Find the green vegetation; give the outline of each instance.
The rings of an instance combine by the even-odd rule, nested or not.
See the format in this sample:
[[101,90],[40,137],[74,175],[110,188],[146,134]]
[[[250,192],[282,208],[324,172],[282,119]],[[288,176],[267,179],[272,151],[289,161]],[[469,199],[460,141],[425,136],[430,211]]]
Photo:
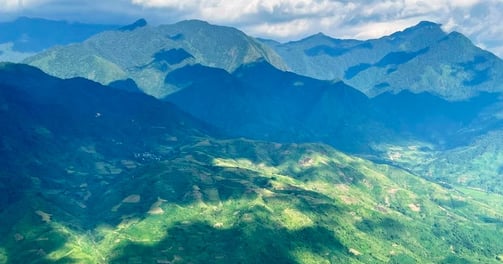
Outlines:
[[[53,48],[30,57],[25,62],[37,67],[50,74],[62,78],[83,77],[107,85],[116,81],[132,79],[143,92],[161,99],[180,88],[165,83],[165,78],[170,72],[186,65],[199,64],[222,69],[231,72],[243,64],[250,63],[259,59],[264,59],[279,68],[286,69],[281,59],[276,53],[266,46],[236,29],[227,27],[211,25],[203,21],[189,20],[170,25],[154,26],[146,25],[139,27],[132,25],[131,30],[118,30],[103,32],[93,36],[83,42],[65,46]],[[146,21],[140,21],[141,26]]]
[[457,32],[445,33],[439,24],[428,22],[421,22],[414,26],[381,38],[362,41],[342,39],[336,39],[320,34],[314,35],[298,41],[283,43],[263,41],[278,53],[292,71],[298,74],[324,80],[341,80],[372,97],[388,92],[396,93],[406,89],[415,93],[428,92],[450,100],[463,100],[477,95],[480,91],[496,92],[501,91],[502,87],[498,80],[502,78],[503,61],[494,55],[475,46],[468,38]]
[[[176,150],[177,154],[166,159],[144,163],[136,161],[122,162],[108,159],[109,170],[102,170],[99,166],[78,172],[87,178],[72,177],[76,172],[62,176],[62,187],[26,189],[25,192],[42,195],[27,195],[2,212],[2,255],[5,263],[209,263],[417,263],[461,263],[497,263],[497,256],[502,253],[503,201],[499,195],[482,193],[469,189],[447,189],[398,169],[342,154],[325,145],[303,144],[277,144],[245,140],[220,140],[201,138]],[[78,186],[80,196],[65,191],[70,186]],[[62,154],[59,164],[72,165],[72,161]],[[90,158],[99,160],[103,153],[88,151]]]
[[[41,70],[21,65],[0,63],[0,194],[0,264],[7,263],[501,263],[503,258],[503,207],[501,119],[499,95],[476,92],[500,89],[487,80],[501,79],[500,61],[481,51],[459,34],[444,34],[438,25],[427,22],[385,38],[366,42],[332,40],[320,35],[292,44],[324,68],[341,57],[351,69],[352,82],[371,86],[358,88],[372,94],[373,88],[396,91],[406,86],[415,92],[438,88],[435,93],[450,99],[473,98],[454,102],[427,93],[417,94],[409,91],[370,98],[342,82],[322,81],[283,71],[282,60],[268,48],[233,28],[213,26],[200,21],[186,21],[170,26],[151,27],[140,21],[132,26],[94,36],[83,43],[52,49],[28,60],[54,75],[67,78],[78,76],[167,99],[162,101],[141,93],[129,93],[80,78],[63,80],[45,75]],[[464,57],[451,52],[446,60],[439,60],[451,47],[461,47]],[[337,151],[334,147],[367,156],[356,156]],[[251,139],[224,137],[245,136]]]
[[503,144],[501,140],[503,136],[503,130],[494,130],[476,138],[468,144],[448,149],[440,150],[436,149],[434,145],[419,141],[404,143],[397,145],[383,145],[375,146],[379,158],[401,167],[406,168],[425,178],[439,183],[448,188],[455,186],[468,187],[483,192],[495,192],[503,195],[503,183],[500,176],[503,175],[503,151]]

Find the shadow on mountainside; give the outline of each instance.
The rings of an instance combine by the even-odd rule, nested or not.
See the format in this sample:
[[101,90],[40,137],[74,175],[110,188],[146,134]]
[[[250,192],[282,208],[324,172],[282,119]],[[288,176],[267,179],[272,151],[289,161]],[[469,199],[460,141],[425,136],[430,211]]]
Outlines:
[[297,230],[288,230],[280,226],[265,222],[261,222],[257,219],[244,221],[231,228],[212,226],[202,222],[190,223],[179,223],[167,230],[168,236],[154,245],[143,245],[139,243],[133,243],[117,249],[113,253],[110,263],[249,263],[300,263],[301,257],[309,257],[310,253],[322,255],[328,260],[335,262],[349,259],[346,249],[330,230],[320,227],[308,227]]

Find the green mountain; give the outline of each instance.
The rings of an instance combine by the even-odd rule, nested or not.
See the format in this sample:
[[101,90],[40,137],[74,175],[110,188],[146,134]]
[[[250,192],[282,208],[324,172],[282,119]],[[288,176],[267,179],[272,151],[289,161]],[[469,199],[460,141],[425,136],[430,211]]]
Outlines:
[[81,42],[93,35],[108,30],[113,30],[120,27],[116,25],[88,24],[80,23],[71,23],[64,21],[56,21],[37,18],[21,17],[13,21],[0,23],[0,57],[0,61],[5,61],[18,62],[30,56],[55,46]]
[[1,64],[0,69],[0,122],[2,126],[0,137],[0,263],[501,263],[503,248],[501,241],[503,220],[503,200],[500,195],[469,189],[444,187],[392,166],[374,163],[342,153],[324,144],[287,144],[241,139],[223,139],[212,128],[183,113],[171,104],[142,94],[122,91],[79,78],[63,80],[48,76],[39,70],[25,65]]
[[199,65],[187,66],[169,73],[165,81],[171,85],[181,87],[178,91],[164,98],[198,118],[219,128],[228,135],[281,142],[323,142],[345,151],[353,153],[373,153],[373,145],[396,144],[400,142],[417,141],[427,142],[439,149],[444,149],[462,145],[469,140],[503,125],[501,118],[493,113],[494,109],[501,109],[499,94],[484,93],[465,101],[451,102],[428,93],[416,94],[406,91],[397,94],[385,93],[373,98],[369,98],[357,90],[341,82],[322,81],[279,70],[264,61],[243,65],[231,74],[225,71]]
[[[338,40],[319,34],[300,41],[283,44],[262,40],[263,44],[233,28],[214,26],[201,21],[185,21],[172,25],[154,27],[139,19],[135,24],[99,34],[82,43],[52,49],[28,59],[30,63],[53,75],[65,78],[80,76],[124,90],[146,93],[173,103],[181,109],[213,126],[224,135],[285,143],[322,142],[347,152],[362,155],[370,159],[402,166],[428,178],[433,167],[439,171],[433,178],[452,184],[457,184],[457,174],[444,168],[450,166],[444,155],[455,155],[457,150],[470,146],[482,154],[484,148],[478,139],[502,128],[500,89],[501,60],[493,55],[478,48],[459,33],[445,33],[438,24],[425,22],[383,38],[368,41]],[[344,81],[323,81],[284,71],[283,61],[295,72],[327,79],[339,78]],[[407,153],[417,158],[397,160],[396,148],[400,153],[409,147],[420,152]],[[467,186],[480,188],[487,184],[478,179]],[[458,167],[470,164],[471,160],[455,158]],[[490,173],[484,174],[483,179],[499,175],[498,170],[492,169]],[[474,165],[470,175],[481,175]],[[503,189],[496,184],[494,190],[501,193]],[[418,163],[417,156],[429,158]],[[495,161],[493,167],[503,166],[499,161]]]
[[[200,21],[184,21],[176,24],[156,27],[148,26],[143,19],[134,24],[115,31],[106,32],[93,37],[83,43],[54,49],[28,59],[30,63],[53,75],[65,78],[80,76],[126,90],[141,91],[172,102],[185,111],[217,127],[229,135],[287,142],[324,142],[348,152],[369,153],[377,145],[418,140],[442,149],[458,146],[502,125],[500,118],[485,113],[499,102],[498,58],[477,48],[458,33],[445,34],[438,24],[423,22],[414,27],[381,39],[365,41],[347,40],[334,40],[319,34],[301,41],[284,44],[264,41],[275,48],[290,68],[301,67],[305,70],[317,68],[316,72],[330,72],[329,62],[337,64],[345,78],[344,83],[335,81],[321,81],[282,71],[282,60],[271,50],[235,29],[210,25]],[[453,59],[463,61],[472,55],[478,56],[474,65],[464,64],[461,75],[439,76],[425,79],[443,81],[446,87],[415,80],[424,69],[438,65],[456,65]],[[396,70],[385,74],[394,80],[383,84],[384,77],[378,74],[374,79],[361,76],[374,69],[384,70],[394,66]],[[461,81],[460,76],[469,76],[471,70],[488,73],[488,80]],[[362,89],[362,85],[377,86],[379,91],[371,100],[346,84],[368,93],[367,88]],[[372,66],[356,69],[355,64],[368,64]],[[404,80],[412,82],[410,86],[398,84]],[[448,47],[458,47],[451,52]],[[487,59],[481,60],[483,54]]]
[[476,95],[480,92],[503,92],[503,61],[494,55],[475,46],[468,38],[457,32],[447,33],[442,30],[439,24],[428,22],[422,22],[415,26],[382,38],[363,41],[334,39],[322,34],[318,34],[299,41],[285,43],[263,42],[270,46],[280,55],[291,70],[299,74],[327,80],[341,80],[372,97],[388,91],[396,93],[403,90],[409,90],[416,93],[423,92],[429,92],[450,100],[462,100]]
[[321,81],[278,70],[265,62],[259,62],[242,66],[232,74],[224,71],[199,65],[183,67],[167,75],[166,82],[184,88],[170,95],[166,99],[193,115],[217,127],[226,135],[287,143],[310,142],[324,142],[340,150],[364,156],[377,162],[384,162],[407,169],[427,179],[451,186],[463,186],[503,193],[503,187],[499,180],[502,164],[499,144],[503,123],[501,117],[502,108],[500,95],[483,93],[468,100],[458,101],[449,101],[428,93],[415,94],[405,90],[397,94],[385,93],[369,99],[360,92],[340,82]]
[[427,143],[418,141],[401,144],[380,145],[373,148],[378,152],[377,156],[391,164],[405,168],[429,180],[435,181],[447,187],[454,186],[461,186],[487,192],[503,193],[503,187],[501,179],[501,175],[503,175],[503,158],[502,153],[503,147],[501,140],[503,133],[503,129],[495,129],[464,142],[464,143],[452,148],[444,149],[438,149]]
[[185,65],[198,63],[204,65],[223,69],[230,72],[234,70],[243,64],[252,62],[263,58],[279,68],[285,68],[279,56],[269,48],[238,30],[233,28],[211,25],[202,21],[190,20],[180,22],[172,25],[152,26],[146,25],[144,21],[140,21],[142,26],[101,33],[81,43],[52,49],[29,58],[25,62],[37,67],[52,75],[62,78],[82,77],[105,84],[123,81],[129,79],[133,80],[139,89],[150,95],[161,98],[179,89],[164,82],[166,75],[170,72]]
[[[223,133],[232,136],[286,142],[313,142],[322,141],[336,145],[341,148],[350,149],[365,147],[364,128],[360,128],[349,126],[344,127],[341,123],[346,121],[352,124],[358,123],[367,124],[363,121],[373,121],[365,116],[368,105],[368,98],[360,92],[342,83],[333,83],[317,80],[278,70],[266,62],[263,61],[244,65],[231,74],[225,71],[198,65],[184,67],[170,73],[166,78],[166,82],[183,88],[165,98],[196,117],[209,123],[221,129]],[[362,140],[360,145],[356,139]],[[319,123],[323,120],[328,122]]]
[[[217,127],[226,135],[287,143],[304,142],[324,142],[340,150],[364,156],[378,162],[386,162],[408,169],[428,179],[447,184],[486,189],[489,185],[492,192],[503,193],[503,187],[498,181],[503,163],[498,153],[502,150],[490,144],[499,140],[498,133],[503,127],[501,98],[499,94],[483,93],[464,101],[450,101],[429,93],[415,94],[406,90],[396,94],[388,92],[370,98],[341,82],[322,81],[278,70],[263,61],[242,66],[231,74],[225,71],[198,65],[184,67],[169,73],[165,81],[182,89],[164,98],[191,114]],[[488,140],[479,140],[487,134],[494,135]],[[458,178],[469,175],[465,182],[459,182]]]

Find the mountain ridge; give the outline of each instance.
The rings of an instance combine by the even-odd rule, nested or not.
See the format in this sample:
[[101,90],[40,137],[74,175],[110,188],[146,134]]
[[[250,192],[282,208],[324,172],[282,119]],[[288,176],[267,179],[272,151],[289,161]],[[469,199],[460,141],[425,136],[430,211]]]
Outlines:
[[[485,109],[498,106],[501,99],[498,94],[484,93],[465,101],[450,102],[426,91],[418,94],[408,91],[402,91],[396,94],[389,92],[370,98],[343,82],[323,81],[276,69],[266,61],[244,65],[231,74],[202,66],[187,66],[174,71],[168,75],[166,81],[183,88],[165,98],[196,117],[206,120],[231,135],[288,142],[324,142],[342,150],[354,153],[371,151],[371,145],[377,142],[408,140],[423,140],[442,148],[454,146],[487,130],[503,125],[496,115],[486,116],[483,121],[473,124]],[[477,126],[480,131],[476,133],[464,133],[459,129]],[[218,94],[226,94],[226,97],[214,96]]]
[[[133,79],[139,88],[148,94],[153,95],[159,98],[175,91],[177,87],[167,86],[163,81],[167,73],[184,65],[197,63],[232,71],[241,64],[263,58],[280,68],[284,68],[280,58],[267,47],[234,28],[213,25],[199,20],[186,20],[171,25],[151,26],[144,26],[131,31],[111,31],[94,36],[82,44],[53,49],[30,58],[26,62],[42,69],[50,74],[64,78],[80,76],[97,81],[104,84],[127,79]],[[180,52],[188,54],[180,60],[170,63],[169,59],[165,59],[166,55],[176,56]],[[52,63],[55,59],[59,63]],[[76,60],[81,64],[75,64]]]
[[[27,65],[2,64],[0,68],[0,123],[6,125],[0,136],[0,209],[0,263],[161,263],[166,262],[273,263],[422,263],[432,261],[442,263],[499,263],[503,205],[501,195],[454,187],[444,187],[392,166],[378,164],[340,152],[325,144],[286,144],[273,142],[212,137],[197,120],[179,111],[170,104],[146,95],[121,91],[80,78],[65,80],[55,78]],[[222,69],[211,69],[223,73],[230,74]],[[297,79],[282,79],[287,82]]]
[[[503,185],[500,180],[503,170],[503,97],[499,86],[501,60],[473,45],[470,40],[458,32],[444,33],[439,24],[426,22],[382,38],[367,41],[335,40],[321,33],[293,43],[263,42],[278,48],[290,48],[295,56],[284,57],[235,28],[216,26],[200,20],[182,21],[173,25],[153,26],[141,20],[120,29],[101,33],[83,42],[54,48],[33,58],[43,69],[21,64],[0,64],[0,203],[0,263],[388,263],[501,263],[503,256],[502,232],[503,222]],[[321,80],[296,73],[300,69],[313,75],[322,71],[343,76]],[[47,68],[66,80],[46,75]]]
[[[503,79],[498,69],[503,68],[503,61],[493,54],[474,46],[469,39],[457,32],[446,33],[441,29],[441,25],[436,23],[423,21],[414,26],[381,38],[362,41],[334,39],[323,35],[314,35],[298,41],[283,43],[266,42],[281,56],[292,71],[299,74],[321,79],[340,79],[372,97],[386,91],[396,92],[406,89],[418,92],[423,91],[429,91],[450,100],[462,100],[476,95],[478,91],[497,92],[503,91],[499,80]],[[379,65],[379,61],[385,60],[387,56],[394,56],[397,62],[387,65]],[[469,65],[478,58],[485,59],[472,67],[487,69],[482,72],[461,65]]]
[[93,35],[103,31],[117,29],[119,25],[90,24],[64,21],[65,20],[57,21],[40,18],[20,17],[13,21],[0,23],[0,31],[2,31],[0,38],[0,61],[19,62],[30,56],[32,56],[36,53],[58,45],[66,45],[83,41]]
[[[502,119],[490,111],[501,112],[500,84],[494,85],[502,74],[498,70],[501,63],[495,56],[476,47],[465,37],[458,33],[444,33],[439,24],[424,22],[415,26],[382,38],[369,41],[335,40],[321,34],[291,44],[300,45],[294,60],[303,63],[310,59],[323,70],[333,58],[349,58],[355,54],[360,54],[350,59],[358,64],[339,70],[346,77],[324,82],[279,70],[264,64],[260,59],[248,61],[227,61],[236,68],[215,67],[225,70],[210,69],[215,65],[200,65],[197,58],[203,55],[180,46],[171,46],[165,49],[153,48],[148,56],[133,48],[121,50],[126,56],[107,51],[114,49],[119,35],[127,36],[144,32],[137,40],[140,44],[156,42],[156,27],[148,26],[126,33],[111,32],[97,37],[98,41],[67,47],[70,57],[55,50],[54,62],[67,61],[56,67],[76,68],[78,75],[89,78],[111,81],[112,86],[136,92],[150,86],[150,93],[176,103],[178,107],[201,119],[205,120],[231,136],[286,142],[323,142],[345,151],[362,155],[372,155],[374,160],[388,161],[388,157],[395,159],[394,148],[420,147],[431,150],[417,155],[436,155],[440,152],[460,148],[491,131],[498,131],[501,127]],[[181,31],[170,31],[171,25],[159,26],[168,31],[160,37],[174,43],[188,40],[181,32],[189,31],[195,34],[194,39],[205,39],[204,34],[214,35],[212,45],[221,48],[218,44],[226,34],[249,37],[230,27],[215,27],[205,21],[181,21],[177,26],[186,28]],[[346,85],[356,88],[361,92],[350,91],[355,97],[344,98],[337,90],[325,87],[346,87]],[[359,92],[368,95],[375,92],[369,99],[363,98]],[[307,41],[313,42],[306,49],[301,46]],[[106,55],[97,56],[96,50]],[[492,171],[485,176],[496,173]]]
[[[324,80],[341,80],[372,97],[388,91],[396,93],[404,89],[416,92],[427,91],[449,100],[462,100],[475,96],[480,92],[502,92],[503,61],[493,54],[477,47],[467,38],[457,32],[444,32],[439,24],[423,21],[414,26],[377,39],[364,40],[353,40],[335,39],[320,33],[300,40],[283,43],[255,39],[232,27],[216,26],[200,20],[186,20],[170,25],[163,25],[155,27],[145,25],[126,32],[111,32],[98,35],[82,44],[54,49],[27,59],[25,62],[41,68],[50,74],[64,78],[80,76],[106,84],[131,78],[142,91],[160,98],[178,90],[180,88],[167,85],[162,81],[169,72],[185,65],[199,63],[207,66],[221,68],[231,72],[241,65],[263,58],[279,69],[292,71],[298,74]],[[170,62],[169,56],[178,56],[179,61]],[[144,41],[148,39],[146,47]]]

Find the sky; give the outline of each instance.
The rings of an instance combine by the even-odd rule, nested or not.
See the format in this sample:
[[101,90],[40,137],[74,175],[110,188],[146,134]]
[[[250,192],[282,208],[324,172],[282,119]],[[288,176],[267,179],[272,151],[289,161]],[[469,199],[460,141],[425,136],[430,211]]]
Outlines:
[[421,21],[426,20],[442,24],[445,31],[458,31],[469,37],[475,44],[494,53],[503,58],[503,27],[501,23],[503,16],[503,0],[324,0],[86,0],[0,0],[0,20],[11,20],[19,16],[41,17],[51,19],[98,23],[129,24],[140,18],[144,18],[151,24],[168,24],[187,19],[202,19],[214,24],[237,27],[251,36],[274,39],[280,41],[296,40],[320,32],[336,38],[368,39],[381,37],[414,25]]

